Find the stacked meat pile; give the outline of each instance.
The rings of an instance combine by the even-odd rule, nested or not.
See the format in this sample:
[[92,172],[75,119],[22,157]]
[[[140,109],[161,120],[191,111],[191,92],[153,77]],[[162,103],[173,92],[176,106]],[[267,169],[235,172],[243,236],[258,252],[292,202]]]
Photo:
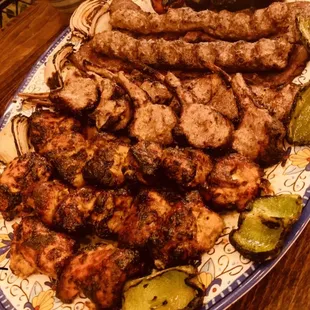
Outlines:
[[[63,302],[72,302],[80,291],[91,298],[101,310],[119,306],[123,285],[128,278],[146,274],[154,267],[161,269],[182,264],[195,264],[202,254],[212,248],[224,228],[223,219],[212,210],[236,209],[241,211],[264,189],[263,168],[280,162],[285,155],[283,143],[286,133],[286,125],[295,96],[300,87],[291,82],[305,67],[309,55],[301,42],[294,18],[299,14],[309,14],[310,6],[308,2],[286,3],[274,3],[267,8],[249,12],[207,11],[196,12],[188,8],[172,9],[162,15],[144,12],[130,0],[114,0],[110,6],[112,30],[100,33],[69,57],[74,67],[65,75],[62,85],[44,96],[24,94],[27,100],[40,105],[53,106],[56,112],[39,109],[29,118],[29,136],[35,151],[15,159],[6,168],[0,179],[0,210],[7,220],[22,216],[22,222],[14,226],[14,237],[11,253],[11,268],[16,275],[26,277],[34,273],[43,273],[57,280],[57,295]],[[109,240],[108,243],[86,248],[76,252],[81,236],[92,233]]]

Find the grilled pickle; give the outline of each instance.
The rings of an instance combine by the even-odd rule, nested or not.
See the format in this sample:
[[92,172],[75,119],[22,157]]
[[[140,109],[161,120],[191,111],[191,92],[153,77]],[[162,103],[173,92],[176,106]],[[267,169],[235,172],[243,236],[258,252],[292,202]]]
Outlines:
[[305,145],[310,144],[310,125],[309,127],[310,119],[310,82],[302,88],[297,96],[296,96],[290,118],[290,122],[288,126],[288,141],[293,144],[300,145]]
[[259,262],[272,259],[278,255],[282,248],[285,237],[293,225],[299,218],[303,209],[301,197],[298,195],[281,195],[277,196],[260,198],[249,204],[250,211],[241,213],[238,224],[238,229],[233,230],[230,235],[230,241],[238,251],[246,257]]
[[126,283],[123,292],[123,301],[122,310],[146,310],[151,309],[164,310],[177,310],[186,309],[188,310],[200,308],[202,306],[203,296],[203,285],[196,280],[197,270],[191,266],[184,266],[180,267],[176,267],[157,272],[146,277],[130,281]]

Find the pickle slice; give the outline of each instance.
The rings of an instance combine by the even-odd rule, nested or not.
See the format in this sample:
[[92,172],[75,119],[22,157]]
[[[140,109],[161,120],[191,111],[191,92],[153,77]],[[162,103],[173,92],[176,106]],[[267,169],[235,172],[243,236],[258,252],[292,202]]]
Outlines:
[[291,113],[290,122],[288,126],[288,141],[293,144],[300,145],[306,145],[310,144],[310,125],[309,127],[310,121],[310,84],[308,83],[301,89],[296,97],[294,105]]
[[303,45],[306,47],[309,52],[310,52],[310,19],[304,16],[298,16],[297,19],[297,25],[300,32]]
[[175,267],[152,274],[149,276],[127,282],[124,288],[123,295],[123,301],[122,310],[149,310],[147,309],[166,310],[197,309],[202,305],[203,295],[203,287],[199,285],[198,281],[192,281],[190,280],[198,274],[195,268],[191,266],[183,266],[181,267]]
[[301,196],[297,195],[281,195],[277,196],[259,198],[248,205],[249,210],[240,214],[238,225],[238,229],[233,230],[229,236],[230,241],[237,250],[246,257],[259,262],[272,259],[280,253],[284,242],[285,237],[293,225],[299,218],[303,209]]

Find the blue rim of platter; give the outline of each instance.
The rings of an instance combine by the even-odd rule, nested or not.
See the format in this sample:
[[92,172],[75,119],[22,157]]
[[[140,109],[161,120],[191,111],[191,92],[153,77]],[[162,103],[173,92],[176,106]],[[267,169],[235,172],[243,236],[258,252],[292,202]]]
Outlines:
[[[201,310],[221,310],[225,309],[234,303],[244,295],[269,273],[272,269],[281,259],[295,242],[310,221],[310,204],[309,200],[310,196],[310,185],[306,190],[303,196],[304,209],[298,222],[294,225],[292,230],[286,240],[285,245],[278,257],[270,262],[258,265],[253,265],[250,269],[245,272],[230,285],[226,289],[222,291],[214,298],[205,305]],[[0,130],[5,126],[12,112],[13,101],[17,98],[18,93],[23,91],[27,86],[40,66],[46,62],[49,56],[53,51],[70,32],[69,26],[59,35],[46,51],[33,66],[14,96],[11,103],[2,117],[0,117]],[[0,310],[16,310],[10,302],[5,296],[0,287]]]

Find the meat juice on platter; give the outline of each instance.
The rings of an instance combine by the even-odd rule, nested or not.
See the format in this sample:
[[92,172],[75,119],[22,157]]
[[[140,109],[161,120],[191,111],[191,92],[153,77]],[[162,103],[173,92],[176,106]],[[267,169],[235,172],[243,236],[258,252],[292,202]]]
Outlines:
[[188,7],[174,8],[155,14],[150,1],[115,0],[111,1],[89,0],[81,4],[71,18],[70,27],[37,63],[1,121],[1,138],[0,157],[3,167],[0,179],[0,264],[9,269],[0,271],[0,301],[10,309],[45,307],[49,309],[82,309],[87,308],[110,309],[192,309],[222,307],[228,303],[227,295],[234,290],[236,298],[244,292],[239,287],[250,275],[263,270],[262,263],[283,255],[293,241],[290,232],[293,228],[295,239],[310,218],[308,207],[303,208],[310,179],[308,165],[310,136],[307,129],[308,117],[308,75],[307,71],[310,3],[306,1],[288,3],[275,2],[261,9],[236,12],[204,10],[197,12]]

